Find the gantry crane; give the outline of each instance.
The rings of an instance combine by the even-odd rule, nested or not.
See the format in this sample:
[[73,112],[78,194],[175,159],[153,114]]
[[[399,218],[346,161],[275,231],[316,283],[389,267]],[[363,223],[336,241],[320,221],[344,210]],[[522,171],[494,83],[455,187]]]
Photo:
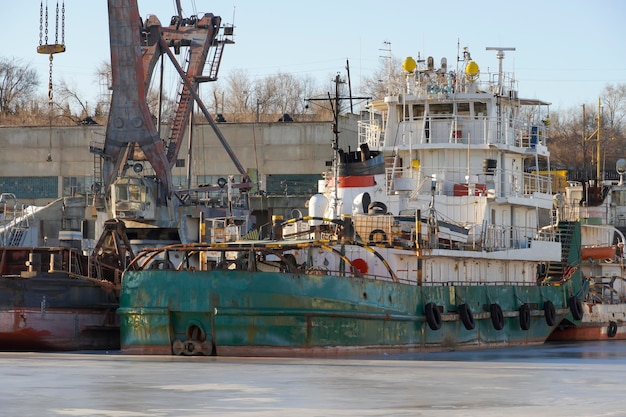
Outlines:
[[[177,3],[178,14],[172,17],[170,25],[164,28],[156,16],[150,16],[144,23],[140,17],[136,0],[108,0],[112,80],[112,94],[104,145],[100,147],[92,147],[92,151],[102,156],[102,190],[109,195],[109,206],[113,217],[123,217],[127,219],[174,222],[175,213],[172,207],[180,203],[173,195],[171,171],[176,162],[186,127],[195,101],[245,181],[247,174],[212,118],[199,96],[197,90],[199,82],[216,81],[224,46],[232,42],[233,26],[221,27],[221,17],[208,13],[183,19],[179,0]],[[181,78],[175,118],[170,126],[169,138],[162,139],[147,104],[146,94],[157,63],[162,56],[168,56]],[[148,162],[154,173],[151,177],[141,176],[144,162]],[[185,69],[181,66],[174,55],[186,49]],[[207,60],[210,64],[208,75],[203,75]]]

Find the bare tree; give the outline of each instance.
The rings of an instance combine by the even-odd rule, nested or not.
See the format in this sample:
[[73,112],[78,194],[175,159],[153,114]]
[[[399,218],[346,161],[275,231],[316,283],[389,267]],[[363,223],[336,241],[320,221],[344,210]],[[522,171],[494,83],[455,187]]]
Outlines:
[[28,64],[19,59],[11,58],[0,58],[0,112],[5,115],[15,113],[18,108],[26,106],[28,102],[35,94],[35,90],[39,83],[36,70],[32,69]]
[[[55,99],[55,105],[62,110],[61,115],[74,123],[78,123],[92,116],[92,113],[90,108],[88,102],[83,100],[75,87],[70,87],[65,80],[62,80],[56,90]],[[78,113],[73,113],[71,109],[73,105],[78,106]]]
[[249,101],[253,93],[253,85],[246,70],[240,69],[236,69],[229,74],[226,78],[227,85],[225,91],[225,97],[222,103],[224,114],[228,114],[230,118],[228,121],[250,121],[251,110],[253,104]]
[[606,120],[606,133],[608,137],[612,137],[621,141],[624,141],[624,132],[626,116],[626,84],[621,84],[617,85],[607,85],[601,95],[602,99],[603,113],[602,115],[604,120]]
[[376,71],[369,77],[363,77],[362,88],[363,92],[374,99],[382,99],[387,95],[400,93],[404,90],[406,83],[405,78],[401,70],[401,60],[396,57],[390,56],[381,58],[380,64]]
[[579,107],[563,110],[552,114],[550,136],[551,140],[549,144],[552,156],[553,164],[568,168],[570,175],[570,179],[581,180],[595,179],[599,167],[602,173],[614,171],[615,164],[618,159],[626,157],[626,139],[624,122],[626,115],[626,85],[607,86],[601,94],[600,99],[601,108],[600,141],[598,141],[598,103],[586,103]]

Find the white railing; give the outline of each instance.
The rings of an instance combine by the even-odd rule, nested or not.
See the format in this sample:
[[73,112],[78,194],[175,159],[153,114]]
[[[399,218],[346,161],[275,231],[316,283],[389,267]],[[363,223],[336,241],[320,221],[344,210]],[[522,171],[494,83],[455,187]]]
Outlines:
[[498,123],[498,119],[494,117],[482,117],[475,119],[457,116],[431,116],[402,121],[397,126],[399,130],[393,133],[394,138],[389,138],[378,122],[358,121],[359,144],[366,142],[371,149],[379,149],[385,146],[391,146],[402,149],[408,149],[423,145],[452,144],[467,145],[469,140],[470,145],[509,145],[524,149],[533,149],[539,144],[545,144],[546,135],[544,126],[526,124],[514,124],[510,127],[507,122]]
[[[413,196],[419,193],[430,193],[432,179],[436,179],[436,195],[458,196],[463,192],[460,188],[468,185],[466,178],[468,177],[477,179],[469,184],[469,188],[475,190],[471,195],[486,196],[490,191],[496,196],[532,197],[535,193],[551,194],[551,177],[547,175],[508,170],[496,169],[493,175],[486,175],[481,168],[472,169],[468,172],[467,168],[445,166],[432,171],[422,168],[415,170],[408,167],[386,168],[385,187],[387,194],[391,194],[398,189],[398,179],[403,182],[403,189],[412,191]],[[412,181],[412,187],[405,186]],[[505,178],[501,182],[500,178]]]

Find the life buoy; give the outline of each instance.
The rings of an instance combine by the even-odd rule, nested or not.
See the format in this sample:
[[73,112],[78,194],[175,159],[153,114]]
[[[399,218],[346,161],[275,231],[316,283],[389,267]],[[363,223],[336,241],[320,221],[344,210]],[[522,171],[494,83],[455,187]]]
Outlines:
[[369,268],[369,267],[367,263],[364,259],[360,258],[355,258],[357,259],[352,260],[352,266],[362,274],[366,274],[368,272]]
[[[375,229],[370,233],[369,238],[369,243],[384,243],[388,242],[386,233],[382,230],[380,229]],[[374,238],[379,237],[378,240]]]
[[492,303],[490,306],[490,313],[492,324],[495,330],[502,330],[504,326],[504,317],[503,312],[500,306],[496,303]]
[[617,323],[614,321],[610,321],[607,330],[607,336],[610,338],[612,338],[616,336],[617,332]]
[[441,313],[438,306],[432,302],[428,302],[425,307],[425,313],[428,324],[431,330],[440,330],[442,322]]
[[543,305],[544,309],[544,313],[546,322],[548,326],[554,326],[556,323],[556,311],[554,305],[550,300],[546,300]]
[[519,316],[520,328],[523,330],[528,330],[530,327],[531,315],[531,311],[530,307],[528,303],[525,303],[520,306],[518,310],[519,312]]
[[581,320],[583,316],[583,308],[581,300],[577,297],[575,296],[571,296],[568,300],[568,305],[570,309],[572,316],[575,320]]
[[467,330],[473,330],[475,327],[475,323],[474,319],[473,314],[470,307],[467,303],[462,303],[464,304],[459,305],[458,310],[461,320]]

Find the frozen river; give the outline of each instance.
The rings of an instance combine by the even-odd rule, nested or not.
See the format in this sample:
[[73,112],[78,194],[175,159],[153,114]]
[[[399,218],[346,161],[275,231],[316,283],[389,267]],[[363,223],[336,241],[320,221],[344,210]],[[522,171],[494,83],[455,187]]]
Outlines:
[[612,341],[601,343],[550,345],[533,348],[434,354],[386,356],[351,359],[185,358],[178,357],[127,356],[116,353],[43,354],[39,353],[0,353],[0,415],[13,417],[40,416],[120,417],[205,416],[271,417],[276,416],[548,416],[626,416],[626,342]]

